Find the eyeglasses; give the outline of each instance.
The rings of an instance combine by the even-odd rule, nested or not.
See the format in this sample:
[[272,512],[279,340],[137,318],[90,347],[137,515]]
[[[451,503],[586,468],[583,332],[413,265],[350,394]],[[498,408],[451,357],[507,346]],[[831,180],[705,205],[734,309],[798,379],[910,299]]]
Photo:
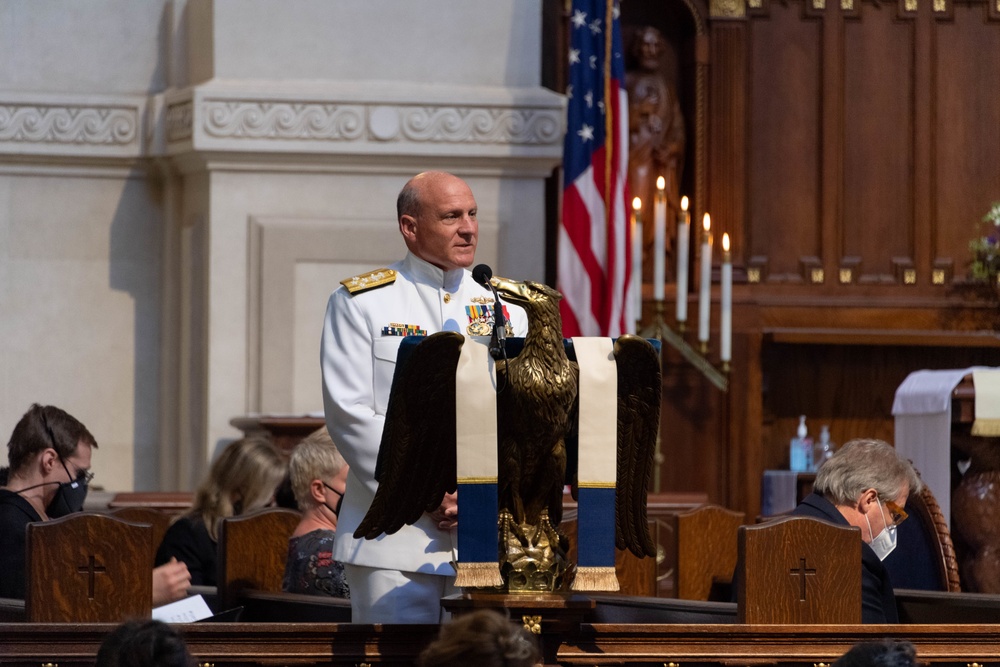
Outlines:
[[77,471],[75,478],[70,472],[64,459],[63,464],[67,473],[74,481],[82,483],[85,485],[89,485],[95,475],[93,472],[79,468],[78,469],[74,463],[74,467]]
[[890,520],[894,526],[898,526],[907,519],[908,514],[893,501],[887,500],[884,504],[889,513]]

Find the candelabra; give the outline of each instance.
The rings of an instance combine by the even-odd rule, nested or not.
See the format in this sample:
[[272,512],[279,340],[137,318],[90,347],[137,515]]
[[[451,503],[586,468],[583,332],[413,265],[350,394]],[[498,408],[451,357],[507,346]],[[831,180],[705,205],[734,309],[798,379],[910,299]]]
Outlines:
[[[678,224],[677,245],[677,265],[676,318],[679,331],[674,331],[666,322],[664,316],[664,288],[656,282],[663,279],[662,267],[665,260],[663,245],[654,246],[655,271],[653,292],[655,307],[653,324],[644,333],[647,337],[654,336],[675,349],[721,391],[727,391],[730,354],[732,268],[728,234],[723,236],[723,257],[721,283],[721,298],[722,324],[720,331],[722,342],[720,350],[722,370],[718,369],[707,359],[711,300],[710,296],[712,249],[711,219],[707,212],[704,216],[699,261],[700,276],[698,312],[698,334],[699,350],[695,350],[684,338],[687,316],[688,247],[690,232],[690,222],[687,197],[683,197],[681,204],[682,214]],[[658,214],[661,209],[658,199],[656,217],[659,224],[664,216]],[[641,316],[641,307],[636,313]]]
[[[698,370],[715,386],[722,391],[728,391],[728,385],[729,361],[724,361],[721,365],[721,370],[715,367],[706,356],[708,350],[707,342],[702,342],[699,347],[700,351],[695,349],[683,338],[686,328],[685,322],[678,322],[678,331],[674,331],[666,322],[664,316],[664,302],[656,299],[653,323],[641,332],[642,337],[655,338],[669,345],[680,353],[683,358]],[[684,295],[678,295],[678,299],[687,297]]]

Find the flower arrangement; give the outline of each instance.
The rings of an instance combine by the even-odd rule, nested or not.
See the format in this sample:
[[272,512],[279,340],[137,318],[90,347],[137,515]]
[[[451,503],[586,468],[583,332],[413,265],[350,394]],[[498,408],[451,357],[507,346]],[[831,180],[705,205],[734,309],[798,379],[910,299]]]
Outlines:
[[973,259],[970,265],[970,279],[979,282],[995,282],[1000,281],[1000,201],[994,202],[990,209],[981,220],[981,224],[986,226],[985,234],[971,240],[969,246]]

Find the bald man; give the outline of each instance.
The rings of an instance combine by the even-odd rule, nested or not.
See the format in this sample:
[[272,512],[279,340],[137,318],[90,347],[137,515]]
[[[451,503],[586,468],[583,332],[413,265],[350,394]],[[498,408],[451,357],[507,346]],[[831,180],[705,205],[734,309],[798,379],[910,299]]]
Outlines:
[[[399,343],[407,335],[428,335],[442,331],[455,331],[470,336],[491,334],[493,294],[473,280],[468,269],[474,262],[478,238],[477,203],[468,185],[461,179],[445,172],[427,172],[416,175],[404,186],[397,200],[397,220],[408,253],[401,262],[344,280],[329,299],[322,337],[322,365],[325,414],[329,433],[350,466],[338,526],[333,558],[344,563],[352,600],[352,623],[438,623],[441,619],[440,597],[459,592],[454,586],[453,551],[458,515],[456,497],[449,493],[436,511],[425,514],[413,525],[374,540],[354,539],[353,534],[369,507],[377,488],[374,473]],[[508,335],[525,336],[528,320],[522,308],[508,304]]]

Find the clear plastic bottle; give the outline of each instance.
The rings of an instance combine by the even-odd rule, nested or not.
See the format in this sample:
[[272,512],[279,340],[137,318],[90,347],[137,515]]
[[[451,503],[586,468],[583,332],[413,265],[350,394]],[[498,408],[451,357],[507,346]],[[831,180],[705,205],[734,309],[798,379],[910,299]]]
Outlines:
[[831,440],[828,425],[822,425],[820,436],[813,449],[813,460],[816,471],[820,468],[826,460],[832,457],[835,445]]
[[790,470],[798,472],[808,472],[814,470],[813,461],[813,453],[812,440],[808,437],[808,433],[806,423],[806,418],[803,414],[799,419],[799,424],[797,430],[796,437],[792,438],[790,444]]

